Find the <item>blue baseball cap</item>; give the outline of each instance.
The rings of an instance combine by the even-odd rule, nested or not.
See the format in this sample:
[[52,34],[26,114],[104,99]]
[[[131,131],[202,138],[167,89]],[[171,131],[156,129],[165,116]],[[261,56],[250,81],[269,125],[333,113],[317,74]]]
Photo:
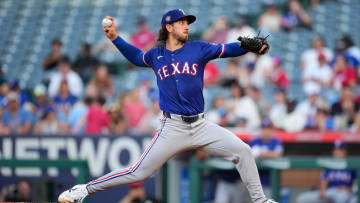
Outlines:
[[261,127],[264,128],[271,128],[272,127],[272,123],[270,119],[268,118],[264,118],[261,123]]
[[193,23],[196,19],[196,17],[192,15],[186,15],[184,11],[181,9],[174,9],[169,11],[163,15],[161,23],[162,27],[164,27],[168,24],[171,24],[181,19],[185,18],[188,22],[188,24],[189,24]]
[[51,106],[49,106],[44,109],[44,113],[56,112],[55,108]]

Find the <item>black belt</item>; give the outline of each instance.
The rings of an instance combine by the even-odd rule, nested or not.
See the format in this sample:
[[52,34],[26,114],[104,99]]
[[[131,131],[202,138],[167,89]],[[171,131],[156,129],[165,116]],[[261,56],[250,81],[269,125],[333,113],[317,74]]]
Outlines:
[[[179,115],[184,122],[188,123],[192,123],[197,121],[200,117],[203,118],[204,118],[204,114],[200,115],[193,115],[189,116]],[[163,115],[166,117],[171,119],[171,113],[170,113],[163,111]]]

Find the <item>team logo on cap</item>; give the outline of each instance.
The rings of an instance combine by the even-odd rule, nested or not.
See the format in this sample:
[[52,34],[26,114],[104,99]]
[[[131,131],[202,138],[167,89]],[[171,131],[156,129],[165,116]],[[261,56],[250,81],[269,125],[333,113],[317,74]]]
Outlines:
[[181,9],[178,10],[183,13],[184,16],[185,14],[185,12]]
[[165,21],[170,22],[171,18],[171,16],[167,16],[165,19]]

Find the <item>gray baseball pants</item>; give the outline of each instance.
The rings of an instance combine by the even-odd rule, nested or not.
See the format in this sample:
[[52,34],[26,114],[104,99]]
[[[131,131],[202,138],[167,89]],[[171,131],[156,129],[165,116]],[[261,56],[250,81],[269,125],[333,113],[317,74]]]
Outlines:
[[151,143],[136,164],[126,170],[115,170],[87,184],[88,192],[91,194],[118,186],[140,181],[142,181],[153,174],[166,162],[178,153],[192,149],[200,149],[208,153],[225,159],[233,162],[249,192],[251,198],[254,203],[264,203],[266,200],[260,181],[256,164],[251,152],[250,147],[230,131],[206,120],[202,117],[195,122],[189,124],[184,122],[179,115],[171,114],[171,118],[163,117],[161,127]]

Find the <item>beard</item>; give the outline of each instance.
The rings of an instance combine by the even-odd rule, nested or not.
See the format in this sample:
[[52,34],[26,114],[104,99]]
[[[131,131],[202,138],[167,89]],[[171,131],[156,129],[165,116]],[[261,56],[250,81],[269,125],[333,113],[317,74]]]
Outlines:
[[186,41],[187,43],[188,37],[188,35],[184,35],[186,36],[176,33],[174,33],[174,38],[178,40],[178,42],[182,43],[183,45]]

